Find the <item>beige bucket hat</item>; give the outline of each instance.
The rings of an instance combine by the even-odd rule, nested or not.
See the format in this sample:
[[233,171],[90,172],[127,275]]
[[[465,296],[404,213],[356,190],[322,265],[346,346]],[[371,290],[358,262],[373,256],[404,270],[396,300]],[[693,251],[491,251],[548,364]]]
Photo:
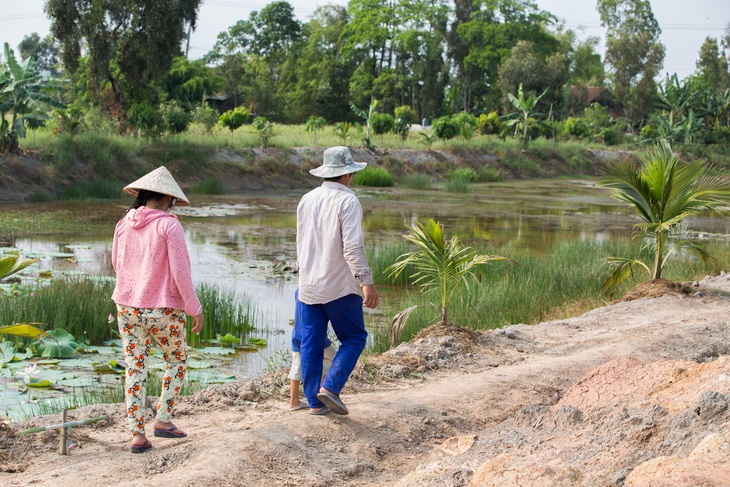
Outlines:
[[165,166],[161,166],[124,187],[123,191],[129,195],[138,196],[140,190],[147,190],[174,197],[178,199],[177,206],[186,206],[190,204],[183,192],[169,171]]
[[367,166],[367,162],[355,162],[348,148],[343,146],[337,146],[324,150],[323,163],[320,167],[310,170],[311,175],[323,178],[335,178],[347,174],[356,172],[362,170]]

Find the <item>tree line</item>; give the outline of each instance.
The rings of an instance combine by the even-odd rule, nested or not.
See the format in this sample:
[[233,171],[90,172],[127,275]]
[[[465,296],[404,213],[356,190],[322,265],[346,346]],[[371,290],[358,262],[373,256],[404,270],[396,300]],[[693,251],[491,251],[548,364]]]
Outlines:
[[48,0],[45,9],[51,21],[51,34],[45,40],[32,33],[19,46],[21,59],[33,59],[37,67],[66,80],[62,88],[54,87],[58,101],[83,112],[95,109],[119,124],[119,131],[170,131],[195,115],[212,117],[210,107],[222,113],[239,107],[263,122],[301,124],[313,118],[332,124],[363,122],[360,113],[377,102],[376,114],[393,117],[392,130],[403,130],[406,113],[409,123],[432,119],[445,135],[474,131],[527,138],[557,130],[578,137],[597,137],[609,143],[628,131],[649,139],[712,143],[730,140],[727,128],[730,115],[730,30],[720,39],[707,37],[698,55],[696,72],[682,80],[674,76],[658,81],[664,58],[660,27],[647,0],[597,0],[596,7],[607,33],[605,59],[596,51],[599,38],[581,39],[530,0],[350,0],[347,6],[323,5],[305,23],[297,19],[288,1],[273,1],[220,33],[212,50],[200,59],[190,60],[184,54],[186,35],[195,25],[201,0],[109,0],[102,5],[81,0]]

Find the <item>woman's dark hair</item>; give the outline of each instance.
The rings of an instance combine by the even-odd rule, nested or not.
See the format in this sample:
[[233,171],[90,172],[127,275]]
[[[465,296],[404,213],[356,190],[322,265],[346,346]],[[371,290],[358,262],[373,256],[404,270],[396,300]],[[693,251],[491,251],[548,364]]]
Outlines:
[[338,182],[346,175],[345,174],[335,177],[328,178],[324,178],[325,181],[336,182]]
[[147,205],[148,201],[153,200],[161,200],[166,195],[148,190],[140,189],[138,194],[135,200],[125,213],[132,209],[135,209]]

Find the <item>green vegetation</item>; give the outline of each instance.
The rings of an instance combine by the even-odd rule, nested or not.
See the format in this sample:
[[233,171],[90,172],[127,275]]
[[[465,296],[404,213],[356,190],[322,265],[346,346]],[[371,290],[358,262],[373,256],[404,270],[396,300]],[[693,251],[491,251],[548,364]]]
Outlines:
[[[494,329],[517,323],[535,324],[546,320],[570,317],[607,304],[601,296],[601,283],[605,277],[602,264],[606,255],[622,255],[638,259],[642,254],[641,243],[606,242],[600,243],[573,240],[557,243],[549,255],[538,255],[508,248],[474,250],[484,253],[496,253],[519,262],[519,266],[501,262],[490,263],[480,277],[480,284],[471,286],[449,303],[449,320],[455,324],[476,329]],[[730,244],[723,242],[707,243],[708,252],[715,257],[706,263],[687,255],[673,254],[664,276],[676,281],[698,280],[707,275],[716,275],[722,270],[730,269]],[[400,335],[400,341],[408,341],[420,330],[438,322],[429,303],[432,299],[415,288],[405,288],[398,310],[416,306]],[[373,346],[367,350],[372,353],[382,353],[391,347],[390,329],[384,328],[375,331]],[[395,252],[382,249],[367,261],[375,268],[387,264],[378,262],[382,258],[391,258]],[[632,278],[621,284],[617,291],[624,292],[639,283],[642,279]],[[377,285],[384,286],[391,282],[381,274],[374,274]]]
[[691,253],[706,261],[709,255],[695,233],[683,224],[687,218],[699,214],[702,209],[711,209],[725,214],[724,208],[730,203],[730,184],[725,176],[703,161],[681,164],[668,143],[664,142],[657,145],[653,153],[643,154],[641,167],[637,170],[633,164],[624,161],[612,164],[608,168],[609,177],[598,184],[615,190],[615,197],[634,206],[643,221],[635,225],[634,237],[645,242],[645,248],[653,254],[651,268],[643,260],[623,257],[611,257],[606,260],[612,270],[602,288],[612,294],[617,285],[640,269],[646,270],[649,278],[658,279],[662,277],[662,270],[672,253]]
[[397,278],[406,270],[411,271],[412,284],[420,286],[424,296],[437,298],[440,309],[441,324],[449,324],[448,309],[451,300],[464,289],[469,289],[469,283],[477,284],[476,273],[482,270],[482,266],[494,261],[507,260],[503,257],[487,254],[482,254],[462,245],[458,237],[453,237],[447,241],[444,236],[442,226],[432,219],[426,224],[416,223],[403,238],[416,245],[417,250],[403,255],[388,268],[390,277]]
[[367,166],[362,170],[356,173],[353,180],[353,185],[356,186],[387,187],[394,186],[395,182],[394,176],[387,171],[387,169],[380,167]]
[[225,193],[223,185],[220,181],[213,179],[205,180],[190,188],[189,192],[193,194],[220,195]]
[[419,173],[404,175],[399,181],[398,185],[411,189],[421,189],[423,190],[432,189],[433,185],[433,178],[428,175]]
[[[117,308],[110,299],[114,286],[112,280],[73,278],[58,278],[43,286],[20,288],[10,295],[4,295],[0,301],[0,324],[9,325],[16,323],[41,323],[44,329],[61,328],[81,342],[97,345],[101,345],[118,337],[115,317]],[[206,326],[197,338],[198,342],[211,343],[217,338],[217,334],[231,334],[245,342],[249,334],[260,320],[260,311],[250,298],[212,285],[202,284],[197,289],[198,295],[205,310]],[[190,335],[191,318],[188,324],[188,335]]]

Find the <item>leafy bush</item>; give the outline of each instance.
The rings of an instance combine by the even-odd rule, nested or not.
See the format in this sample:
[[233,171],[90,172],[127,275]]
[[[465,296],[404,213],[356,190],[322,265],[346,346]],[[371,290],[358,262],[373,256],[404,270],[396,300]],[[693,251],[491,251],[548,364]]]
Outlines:
[[395,125],[395,120],[391,115],[387,114],[374,114],[371,118],[370,122],[374,133],[377,135],[382,135],[388,133],[392,131]]
[[573,136],[582,139],[586,138],[592,135],[591,129],[582,119],[573,117],[569,117],[565,120],[563,132],[567,135]]
[[600,130],[599,136],[603,141],[606,145],[611,146],[618,144],[619,140],[619,136],[616,130],[609,128],[604,128]]
[[410,124],[406,123],[402,119],[398,119],[393,127],[392,132],[400,136],[401,140],[406,140],[408,136],[410,129]]
[[485,135],[497,135],[501,133],[504,125],[496,111],[493,111],[488,114],[481,114],[478,119],[477,124],[478,130],[480,134]]
[[217,110],[207,105],[197,106],[193,113],[193,122],[202,126],[206,133],[210,133],[217,123],[218,123],[220,114]]
[[56,111],[58,125],[57,129],[59,133],[65,134],[71,137],[75,136],[83,130],[84,124],[84,112],[78,105],[73,104],[64,109],[60,109]]
[[259,116],[254,119],[252,126],[256,132],[255,133],[261,144],[264,149],[269,146],[270,139],[277,135],[274,131],[274,123],[269,121],[263,116]]
[[444,116],[433,121],[432,125],[432,129],[436,136],[441,139],[446,140],[452,139],[460,134],[460,125],[450,116]]
[[600,133],[601,129],[613,127],[614,121],[612,117],[608,112],[606,108],[598,103],[593,103],[590,107],[585,108],[583,120],[589,128],[594,134]]
[[452,119],[460,126],[458,127],[468,126],[472,127],[477,128],[478,124],[478,119],[473,115],[466,112],[461,112],[452,116]]
[[385,169],[379,167],[367,166],[366,168],[356,173],[353,181],[353,185],[358,186],[383,187],[389,187],[395,184],[394,176]]
[[410,106],[404,105],[405,106],[396,107],[394,111],[396,120],[402,123],[410,125],[411,124],[417,123],[417,113]]
[[149,102],[145,101],[131,106],[128,112],[128,122],[135,128],[141,132],[146,136],[151,136],[156,134],[162,122],[161,116]]
[[165,130],[170,134],[179,134],[185,132],[188,128],[192,120],[192,116],[181,106],[180,106],[175,99],[160,106],[160,112]]
[[231,135],[231,141],[233,136],[233,132],[248,121],[250,113],[245,107],[236,107],[235,109],[226,111],[226,112],[219,116],[219,126],[230,129]]

